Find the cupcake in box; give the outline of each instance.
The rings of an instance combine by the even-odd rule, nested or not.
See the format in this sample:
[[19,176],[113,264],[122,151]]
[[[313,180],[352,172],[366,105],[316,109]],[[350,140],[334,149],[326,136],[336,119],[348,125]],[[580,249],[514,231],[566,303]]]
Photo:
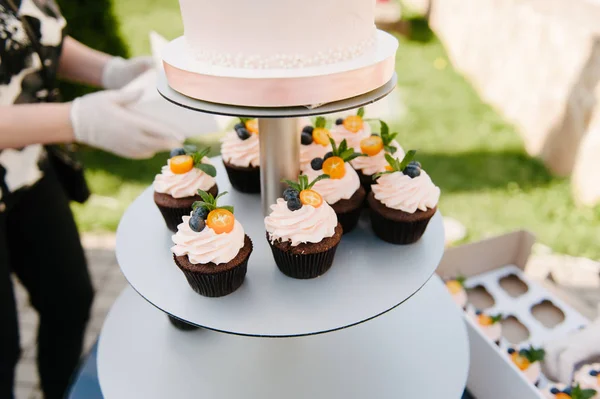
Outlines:
[[502,335],[502,329],[500,321],[502,320],[502,315],[498,314],[493,316],[486,314],[479,310],[469,310],[467,313],[470,318],[474,321],[479,328],[482,333],[493,342],[499,346]]
[[352,161],[352,165],[358,174],[362,185],[368,193],[371,189],[371,185],[374,183],[373,176],[377,173],[384,172],[388,163],[385,157],[385,153],[398,158],[403,158],[405,154],[403,149],[395,139],[399,133],[390,133],[389,127],[384,121],[380,121],[381,128],[379,134],[375,133],[368,137],[360,140],[360,151],[367,156],[360,157]]
[[217,202],[226,192],[214,198],[211,194],[199,190],[202,200],[194,203],[193,210],[189,216],[184,217],[172,239],[175,244],[172,248],[175,262],[185,276],[191,288],[199,294],[208,297],[220,297],[232,293],[242,285],[247,271],[248,260],[253,249],[252,241],[245,233],[243,227],[235,217],[233,207],[227,206],[219,206]]
[[376,235],[383,240],[395,244],[411,244],[419,240],[425,231],[430,220],[436,212],[441,190],[434,185],[428,174],[422,169],[420,163],[413,161],[416,151],[410,150],[401,162],[388,154],[384,154],[388,164],[386,171],[375,175],[376,183],[372,185],[372,191],[368,196],[368,203],[371,210],[371,221],[373,229]]
[[347,140],[348,147],[357,149],[360,148],[360,142],[371,135],[371,126],[363,119],[364,115],[364,108],[360,107],[358,110],[356,115],[351,115],[344,118],[340,118],[335,121],[335,126],[332,127],[331,132],[331,136],[338,145],[344,140]]
[[544,360],[545,352],[543,349],[537,349],[532,346],[518,350],[514,348],[508,348],[507,352],[515,366],[522,371],[528,381],[537,386],[541,376],[541,367],[540,362]]
[[341,239],[343,229],[337,219],[335,212],[320,195],[311,188],[315,183],[327,176],[320,176],[310,183],[307,176],[302,175],[297,182],[287,181],[288,187],[283,194],[271,208],[271,213],[265,219],[266,235],[276,263],[281,272],[290,277],[300,279],[308,279],[317,277],[328,271],[332,265],[337,247]]
[[323,174],[329,175],[330,179],[322,180],[315,184],[314,188],[334,210],[337,215],[338,220],[342,225],[344,234],[353,230],[358,222],[366,194],[365,190],[361,185],[358,175],[349,162],[363,155],[357,153],[347,145],[346,140],[342,140],[339,148],[334,141],[330,139],[332,150],[322,158],[316,158],[312,160],[309,168],[305,169],[301,172],[311,180]]
[[[574,381],[579,384],[580,384],[582,388],[588,389],[592,389],[600,392],[600,363],[595,363],[582,366],[574,375]],[[597,396],[600,398],[600,395]]]
[[210,152],[210,147],[199,151],[193,145],[172,150],[167,165],[163,166],[160,174],[156,175],[154,182],[154,200],[160,211],[169,229],[175,232],[184,215],[189,215],[192,210],[193,203],[201,199],[197,194],[198,190],[206,191],[215,196],[218,194],[218,187],[215,180],[216,170],[207,156]]
[[300,162],[300,166],[301,170],[310,167],[311,161],[315,158],[321,158],[331,151],[330,136],[330,132],[326,127],[326,119],[322,117],[318,117],[313,127],[309,124],[304,126],[301,133]]
[[579,384],[571,386],[568,386],[564,384],[555,384],[551,383],[541,391],[545,398],[552,399],[596,399],[597,391],[593,389],[583,389]]
[[467,304],[467,299],[468,301],[467,295],[464,284],[466,280],[466,278],[462,276],[455,277],[457,278],[446,280],[445,284],[452,297],[453,300],[460,308],[465,309]]
[[221,141],[221,154],[231,185],[237,190],[246,193],[260,193],[260,152],[258,123],[257,119],[240,118],[240,122],[234,126],[234,130],[227,133]]

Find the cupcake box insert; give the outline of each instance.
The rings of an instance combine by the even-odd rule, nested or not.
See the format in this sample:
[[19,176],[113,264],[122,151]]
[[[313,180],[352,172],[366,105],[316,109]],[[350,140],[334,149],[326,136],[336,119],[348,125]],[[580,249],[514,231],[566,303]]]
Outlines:
[[[502,337],[500,347],[483,335],[474,321],[464,313],[470,342],[470,372],[467,386],[475,397],[494,399],[516,398],[523,399],[544,398],[540,390],[526,380],[523,374],[511,361],[507,353],[508,347],[540,347],[588,324],[588,320],[578,312],[541,284],[530,279],[523,272],[535,240],[534,236],[525,230],[515,232],[447,250],[437,271],[442,278],[447,279],[461,275],[467,278],[465,284],[469,300],[468,309],[476,308],[493,315],[502,312]],[[539,386],[543,387],[547,381],[543,375]]]

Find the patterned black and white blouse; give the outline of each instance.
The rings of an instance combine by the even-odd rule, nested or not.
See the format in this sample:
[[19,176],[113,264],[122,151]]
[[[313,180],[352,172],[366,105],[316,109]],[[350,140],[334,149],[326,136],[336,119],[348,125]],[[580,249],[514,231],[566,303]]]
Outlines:
[[[16,14],[8,0],[0,0],[0,106],[47,101],[48,94],[42,76],[42,61],[53,79],[56,75],[66,23],[54,0],[12,0],[18,9]],[[42,145],[33,145],[20,149],[0,149],[0,203],[4,196],[21,188],[31,186],[43,176],[38,163],[44,152]],[[20,18],[26,19],[41,44],[41,58],[35,51]]]

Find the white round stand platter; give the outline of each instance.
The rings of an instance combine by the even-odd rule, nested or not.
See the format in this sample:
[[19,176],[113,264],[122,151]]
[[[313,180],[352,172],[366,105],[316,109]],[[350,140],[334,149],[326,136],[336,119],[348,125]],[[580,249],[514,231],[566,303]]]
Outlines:
[[[278,339],[235,336],[207,330],[180,331],[172,327],[163,313],[148,304],[129,288],[122,293],[107,317],[100,337],[98,353],[98,377],[105,399],[162,399],[166,398],[189,399],[213,398],[218,399],[295,399],[318,398],[337,399],[460,398],[467,380],[469,357],[467,333],[460,310],[452,301],[440,279],[436,276],[420,291],[400,307],[366,323],[350,328],[322,335]],[[282,312],[282,324],[286,320]]]
[[197,60],[183,36],[168,43],[162,53],[164,68],[170,87],[180,93],[193,98],[216,103],[244,106],[279,107],[305,105],[332,102],[361,95],[382,86],[390,80],[395,68],[395,56],[398,45],[397,39],[389,33],[379,30],[375,34],[374,44],[361,55],[351,60],[335,62],[317,66],[302,66],[302,59],[295,60],[298,66],[277,68],[243,68],[228,66],[219,66]]
[[245,282],[236,292],[222,298],[206,298],[195,293],[173,260],[171,234],[153,200],[153,188],[149,188],[128,208],[118,228],[116,251],[118,262],[127,280],[140,295],[159,309],[191,324],[222,332],[252,336],[297,336],[315,334],[341,329],[367,321],[389,311],[405,301],[421,288],[435,272],[444,252],[444,234],[442,218],[439,212],[433,217],[423,237],[415,244],[406,246],[392,245],[378,239],[371,230],[368,218],[364,215],[356,230],[345,235],[339,245],[332,268],[322,276],[312,280],[299,280],[287,277],[278,270],[267,241],[260,196],[240,193],[231,188],[221,158],[212,158],[217,170],[217,181],[220,192],[229,192],[222,200],[223,205],[234,205],[236,216],[253,242],[254,249],[250,257]]
[[373,103],[383,98],[393,91],[397,83],[397,75],[394,73],[386,83],[379,87],[365,94],[334,102],[328,103],[315,107],[298,106],[278,107],[240,106],[230,104],[221,104],[195,99],[184,95],[171,88],[164,73],[159,73],[157,80],[157,90],[165,99],[172,103],[191,110],[220,115],[239,117],[277,118],[322,115],[349,110]]

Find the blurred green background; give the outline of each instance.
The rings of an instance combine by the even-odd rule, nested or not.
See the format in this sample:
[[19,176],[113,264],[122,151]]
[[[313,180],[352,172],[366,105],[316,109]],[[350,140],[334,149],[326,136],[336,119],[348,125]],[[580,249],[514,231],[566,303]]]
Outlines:
[[[440,205],[443,214],[457,219],[467,227],[467,241],[522,228],[533,230],[540,241],[558,252],[600,259],[600,246],[597,242],[600,223],[600,208],[578,208],[571,199],[569,179],[552,177],[541,163],[527,155],[516,130],[481,100],[467,82],[453,70],[441,44],[428,28],[425,20],[410,16],[411,30],[409,37],[399,37],[401,45],[397,55],[397,69],[403,109],[391,124],[400,133],[399,141],[405,149],[418,149],[418,159],[442,190]],[[74,35],[86,43],[114,54],[141,55],[149,52],[148,32],[152,29],[170,39],[183,33],[177,0],[132,0],[111,2],[106,0],[96,2],[64,0],[62,5]],[[166,154],[161,154],[148,161],[129,161],[96,150],[85,150],[84,155],[89,180],[94,196],[86,205],[72,205],[82,231],[114,231],[124,210],[137,195],[151,184],[154,176],[166,161]],[[216,145],[215,135],[200,140]],[[101,26],[109,30],[99,35]]]

